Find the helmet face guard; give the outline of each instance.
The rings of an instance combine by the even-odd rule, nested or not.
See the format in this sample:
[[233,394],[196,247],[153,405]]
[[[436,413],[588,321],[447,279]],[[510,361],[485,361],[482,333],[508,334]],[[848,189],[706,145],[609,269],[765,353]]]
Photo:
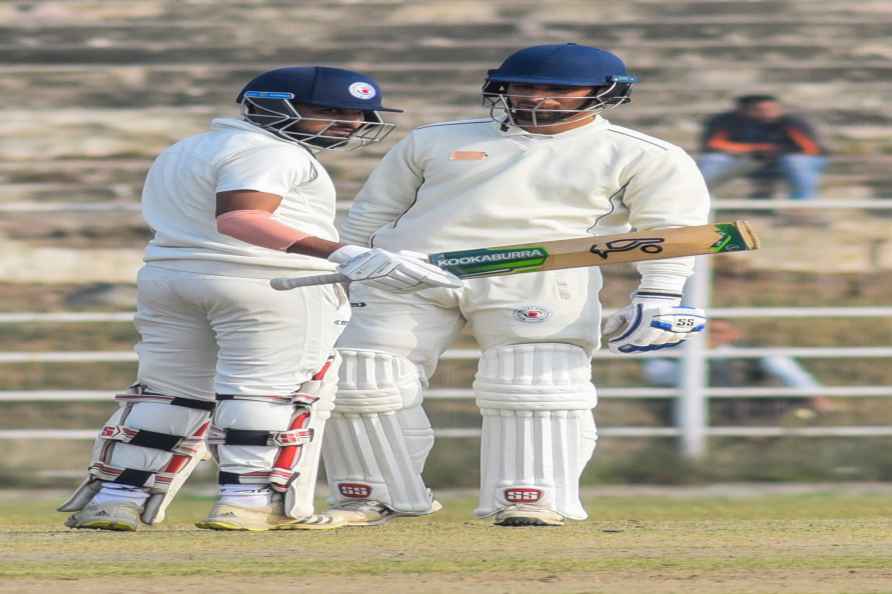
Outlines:
[[[241,114],[243,119],[288,141],[298,143],[313,151],[324,150],[354,150],[383,140],[394,128],[395,124],[385,122],[376,110],[363,111],[364,119],[361,125],[347,135],[336,134],[332,131],[344,125],[354,126],[356,122],[352,120],[325,118],[313,118],[303,116],[294,104],[295,95],[287,92],[245,91],[241,101]],[[328,122],[319,132],[308,132],[300,129],[302,122]]]
[[[541,100],[531,108],[521,109],[512,104],[511,97],[534,97],[530,95],[521,95],[507,92],[511,83],[526,85],[533,85],[537,83],[523,80],[506,81],[487,79],[482,88],[482,102],[484,107],[488,107],[490,116],[493,120],[504,125],[519,126],[527,126],[539,128],[562,125],[583,119],[593,113],[607,111],[631,101],[630,97],[632,84],[638,81],[636,77],[628,75],[607,77],[607,84],[591,86],[592,92],[587,96],[578,99],[589,99],[579,107],[574,109],[546,109],[541,106],[548,100],[567,100],[566,96],[549,96],[535,95]],[[529,121],[518,122],[518,111],[528,115]]]

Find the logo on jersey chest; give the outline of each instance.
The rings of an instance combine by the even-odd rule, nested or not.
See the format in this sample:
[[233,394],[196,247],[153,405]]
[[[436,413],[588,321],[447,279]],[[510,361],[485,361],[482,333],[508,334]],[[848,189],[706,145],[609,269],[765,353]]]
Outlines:
[[452,161],[478,161],[486,159],[489,155],[485,152],[481,151],[470,151],[456,150],[451,153],[449,159]]
[[513,317],[520,322],[529,323],[540,323],[545,321],[551,316],[551,312],[544,307],[535,305],[527,305],[513,310]]

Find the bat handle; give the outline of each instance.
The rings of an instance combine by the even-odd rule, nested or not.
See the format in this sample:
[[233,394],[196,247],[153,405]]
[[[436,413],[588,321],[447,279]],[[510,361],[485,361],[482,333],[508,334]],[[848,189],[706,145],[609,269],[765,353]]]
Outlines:
[[348,278],[338,273],[320,275],[290,278],[282,277],[271,279],[270,284],[273,289],[281,291],[289,290],[300,287],[349,282]]

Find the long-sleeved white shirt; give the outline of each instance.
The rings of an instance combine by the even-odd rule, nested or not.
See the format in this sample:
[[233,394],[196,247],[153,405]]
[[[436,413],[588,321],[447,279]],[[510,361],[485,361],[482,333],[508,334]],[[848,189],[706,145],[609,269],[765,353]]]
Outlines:
[[[677,146],[616,125],[599,116],[590,124],[556,135],[533,135],[513,126],[505,131],[493,120],[467,120],[430,125],[416,129],[394,147],[372,173],[358,195],[342,227],[342,241],[392,250],[406,249],[427,253],[624,232],[631,227],[640,230],[707,223],[709,193],[693,160]],[[641,288],[680,292],[693,267],[693,257],[640,263]]]

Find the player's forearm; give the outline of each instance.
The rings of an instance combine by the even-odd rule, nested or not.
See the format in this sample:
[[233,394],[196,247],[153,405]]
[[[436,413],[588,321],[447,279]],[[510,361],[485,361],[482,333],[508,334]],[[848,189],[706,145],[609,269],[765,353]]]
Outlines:
[[323,258],[339,248],[341,244],[309,235],[274,219],[271,213],[263,210],[233,210],[224,213],[217,217],[217,229],[221,233],[247,243],[275,250]]

